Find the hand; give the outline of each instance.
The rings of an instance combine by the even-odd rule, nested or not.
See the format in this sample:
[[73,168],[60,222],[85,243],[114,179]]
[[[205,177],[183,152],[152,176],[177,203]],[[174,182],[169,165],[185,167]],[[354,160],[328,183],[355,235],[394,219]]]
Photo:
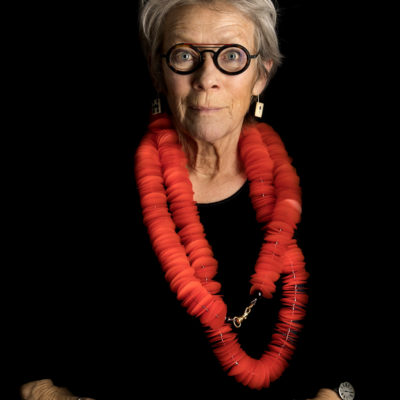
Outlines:
[[320,389],[316,396],[317,397],[315,397],[311,399],[306,399],[309,400],[340,400],[339,396],[333,390],[327,389]]
[[21,388],[21,395],[23,400],[84,400],[93,400],[95,399],[84,398],[75,396],[70,393],[66,388],[56,387],[50,379],[44,379],[40,380],[31,382],[24,384]]

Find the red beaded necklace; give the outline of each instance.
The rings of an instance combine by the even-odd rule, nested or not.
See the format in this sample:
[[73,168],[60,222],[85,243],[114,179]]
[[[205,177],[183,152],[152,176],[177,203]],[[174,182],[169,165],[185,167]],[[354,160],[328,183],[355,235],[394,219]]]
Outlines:
[[[240,347],[237,335],[227,316],[227,306],[219,293],[221,285],[212,278],[216,275],[218,265],[204,232],[193,197],[193,191],[187,167],[187,159],[171,121],[165,113],[152,122],[136,153],[135,166],[136,179],[141,200],[144,222],[147,227],[152,245],[172,290],[190,315],[198,318],[204,327],[215,354],[224,369],[239,382],[255,389],[267,387],[283,373],[295,349],[295,342],[301,327],[300,321],[304,318],[307,298],[303,288],[308,278],[302,254],[293,236],[297,224],[300,220],[300,210],[301,196],[298,178],[280,138],[271,127],[263,123],[244,125],[239,142],[239,155],[244,167],[250,187],[250,198],[256,213],[257,221],[263,226],[264,240],[255,267],[255,272],[251,277],[251,293],[271,298],[275,290],[275,283],[282,275],[282,305],[272,338],[266,350],[259,359],[252,358]],[[234,318],[234,325],[238,327],[251,310],[252,303],[243,316]]]

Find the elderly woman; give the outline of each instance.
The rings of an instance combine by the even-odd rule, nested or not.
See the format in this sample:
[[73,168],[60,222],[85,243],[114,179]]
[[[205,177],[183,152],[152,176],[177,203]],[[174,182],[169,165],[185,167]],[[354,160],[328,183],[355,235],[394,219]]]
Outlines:
[[[306,285],[308,276],[302,254],[294,236],[301,212],[301,199],[298,178],[281,140],[271,127],[256,120],[262,116],[263,106],[259,98],[282,60],[275,30],[276,11],[271,0],[142,0],[140,16],[141,37],[154,85],[159,95],[153,103],[153,114],[148,130],[137,151],[135,162],[136,179],[145,226],[170,294],[159,288],[155,294],[159,332],[147,324],[143,325],[146,338],[152,345],[143,369],[151,372],[162,387],[168,380],[172,388],[168,393],[177,395],[189,389],[198,394],[241,394],[245,398],[258,395],[263,398],[286,399],[296,397],[295,371],[290,366],[301,331],[307,303]],[[45,380],[26,384],[21,390],[24,400],[47,399],[77,400],[74,396]],[[350,383],[337,381],[338,388],[321,388],[314,399],[354,399],[354,390]],[[150,291],[160,287],[150,257],[142,261]],[[297,371],[306,369],[306,365],[297,365]]]

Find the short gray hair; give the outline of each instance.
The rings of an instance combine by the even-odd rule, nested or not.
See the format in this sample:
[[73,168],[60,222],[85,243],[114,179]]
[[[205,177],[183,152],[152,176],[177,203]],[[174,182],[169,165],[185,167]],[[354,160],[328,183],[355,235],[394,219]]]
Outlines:
[[161,67],[161,48],[163,41],[163,29],[162,24],[168,14],[173,10],[181,6],[198,4],[211,5],[218,2],[226,2],[238,9],[239,11],[253,22],[255,26],[255,45],[258,47],[261,61],[273,61],[272,68],[268,74],[262,62],[258,62],[259,74],[266,74],[269,81],[277,68],[281,63],[282,56],[280,52],[276,31],[277,13],[276,9],[272,0],[140,0],[139,21],[139,31],[144,53],[149,64],[150,72],[156,89],[159,90],[163,87],[163,81]]

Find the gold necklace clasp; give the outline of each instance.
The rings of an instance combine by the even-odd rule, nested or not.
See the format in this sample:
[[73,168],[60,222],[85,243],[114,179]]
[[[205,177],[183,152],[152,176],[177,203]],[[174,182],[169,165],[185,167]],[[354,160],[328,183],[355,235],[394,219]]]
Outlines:
[[247,319],[247,318],[257,301],[257,298],[253,299],[248,307],[247,306],[244,312],[241,316],[236,316],[232,318],[227,318],[228,323],[229,322],[233,322],[233,324],[236,328],[240,328],[243,320]]

